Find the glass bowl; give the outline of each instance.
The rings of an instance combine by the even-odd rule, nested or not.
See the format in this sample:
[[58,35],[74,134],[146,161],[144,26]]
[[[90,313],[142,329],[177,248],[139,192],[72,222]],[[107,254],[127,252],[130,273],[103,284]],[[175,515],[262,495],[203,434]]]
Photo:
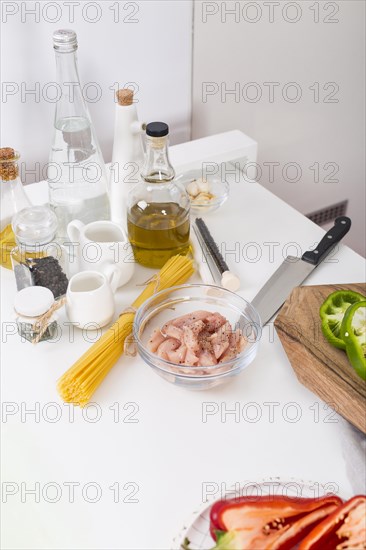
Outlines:
[[215,197],[206,203],[200,204],[195,204],[194,199],[191,198],[191,212],[196,215],[205,214],[216,210],[225,203],[228,197],[230,188],[228,182],[221,179],[219,175],[210,175],[204,176],[202,170],[203,169],[197,169],[188,171],[177,176],[175,180],[184,185],[187,192],[192,181],[203,179],[207,181],[209,192]]
[[[261,331],[261,323],[259,315],[249,302],[232,292],[217,286],[200,284],[189,284],[163,290],[146,301],[139,309],[136,314],[134,324],[134,336],[140,356],[153,370],[168,382],[190,389],[202,390],[211,388],[225,383],[245,369],[254,359],[257,353]],[[196,311],[197,310],[206,310],[213,313],[218,312],[228,320],[233,328],[239,328],[247,341],[245,349],[233,359],[209,367],[186,366],[163,359],[159,357],[148,349],[148,342],[154,329],[161,329],[165,323],[177,317]]]

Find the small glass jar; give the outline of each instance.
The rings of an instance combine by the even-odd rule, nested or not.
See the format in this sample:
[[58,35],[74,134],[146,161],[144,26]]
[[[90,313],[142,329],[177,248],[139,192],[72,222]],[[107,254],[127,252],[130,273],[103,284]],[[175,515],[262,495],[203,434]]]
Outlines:
[[15,298],[14,305],[16,316],[16,322],[20,336],[33,343],[40,341],[52,340],[57,336],[58,332],[57,315],[54,313],[45,319],[45,314],[51,309],[55,302],[53,294],[48,288],[40,287],[33,287],[25,288],[17,293]]
[[16,280],[18,290],[31,286],[40,286],[48,288],[56,299],[66,293],[68,282],[68,257],[66,248],[55,241],[56,230],[58,225],[56,215],[46,206],[36,206],[25,208],[15,215],[12,221],[12,226],[16,239],[17,245],[11,252],[11,259]]
[[127,203],[128,210],[127,215],[128,234],[134,253],[137,262],[147,267],[160,268],[166,263],[169,258],[177,254],[187,254],[190,247],[189,239],[190,235],[190,200],[184,186],[174,181],[175,172],[169,160],[168,151],[168,139],[169,129],[167,124],[160,122],[155,122],[146,125],[146,159],[141,174],[143,181],[136,185],[129,193]]

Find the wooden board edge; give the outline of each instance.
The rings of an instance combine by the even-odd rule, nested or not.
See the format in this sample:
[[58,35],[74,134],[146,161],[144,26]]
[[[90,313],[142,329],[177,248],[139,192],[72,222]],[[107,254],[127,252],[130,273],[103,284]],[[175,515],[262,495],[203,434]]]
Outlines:
[[[345,381],[341,378],[323,362],[300,343],[293,339],[279,327],[276,328],[277,332],[288,357],[295,352],[303,359],[296,366],[292,364],[292,367],[300,383],[314,393],[356,427],[366,434],[366,400],[348,384],[347,390],[343,388]],[[313,375],[309,377],[305,362],[317,363],[318,370],[312,370]],[[351,398],[354,409],[351,414],[348,407]],[[347,408],[342,404],[343,399],[347,404]]]

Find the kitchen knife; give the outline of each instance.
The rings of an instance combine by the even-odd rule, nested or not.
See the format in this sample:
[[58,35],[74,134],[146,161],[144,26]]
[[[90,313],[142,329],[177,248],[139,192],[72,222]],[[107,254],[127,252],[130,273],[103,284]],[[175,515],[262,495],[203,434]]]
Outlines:
[[300,285],[321,262],[331,250],[348,232],[351,226],[351,220],[347,217],[343,216],[337,218],[334,225],[324,236],[315,249],[304,253],[301,258],[292,256],[288,256],[255,297],[251,303],[258,312],[261,318],[264,327],[283,304],[293,288]]

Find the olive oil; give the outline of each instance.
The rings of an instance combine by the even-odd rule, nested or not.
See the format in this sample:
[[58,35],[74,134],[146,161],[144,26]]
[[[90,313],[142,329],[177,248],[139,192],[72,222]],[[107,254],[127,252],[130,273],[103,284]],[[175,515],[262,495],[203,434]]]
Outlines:
[[128,231],[129,237],[134,253],[136,261],[142,265],[153,268],[161,268],[169,258],[177,254],[187,254],[189,250],[189,238],[190,232],[189,211],[175,203],[169,202],[163,203],[152,203],[148,204],[144,201],[140,201],[128,211]]
[[179,254],[187,254],[189,250],[190,222],[189,218],[190,210],[190,199],[184,187],[178,182],[174,181],[175,175],[174,169],[170,163],[168,152],[168,140],[169,128],[167,124],[160,122],[153,122],[146,125],[146,149],[145,162],[141,173],[142,181],[130,190],[128,197],[127,221],[128,231],[128,237],[133,249],[136,261],[144,266],[154,268],[160,268],[173,256]]

